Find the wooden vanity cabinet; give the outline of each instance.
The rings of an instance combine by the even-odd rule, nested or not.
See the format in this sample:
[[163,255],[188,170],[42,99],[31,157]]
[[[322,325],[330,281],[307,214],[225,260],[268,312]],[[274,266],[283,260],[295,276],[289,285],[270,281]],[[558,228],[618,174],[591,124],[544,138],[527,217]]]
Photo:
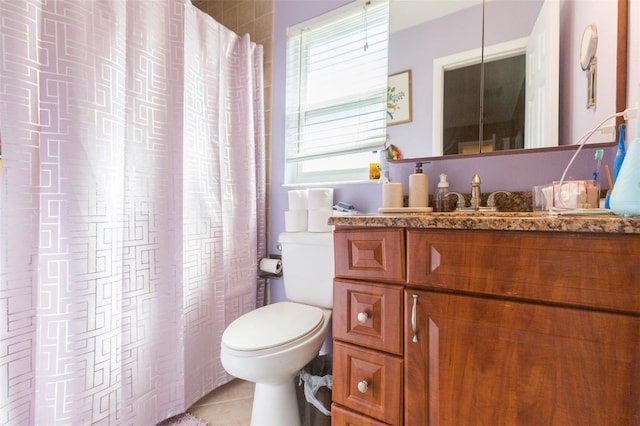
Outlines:
[[640,235],[571,234],[561,233],[407,230],[408,284],[405,295],[405,310],[411,318],[405,322],[405,367],[404,418],[408,425],[640,425],[640,278],[639,274]]
[[[384,228],[347,228],[335,230],[336,277],[334,283],[334,348],[332,425],[365,424],[446,425],[640,425],[640,234],[621,234]],[[357,388],[366,375],[376,390],[364,398]],[[359,316],[362,311],[376,314]]]

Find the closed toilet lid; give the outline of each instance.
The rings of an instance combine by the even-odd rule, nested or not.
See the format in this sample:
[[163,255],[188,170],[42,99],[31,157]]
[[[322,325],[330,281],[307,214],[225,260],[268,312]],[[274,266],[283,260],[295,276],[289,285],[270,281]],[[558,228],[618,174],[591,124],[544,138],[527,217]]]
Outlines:
[[225,330],[222,337],[222,341],[228,348],[243,351],[260,350],[282,345],[297,339],[316,329],[323,320],[324,315],[322,309],[312,306],[290,302],[278,302],[254,310],[234,320]]

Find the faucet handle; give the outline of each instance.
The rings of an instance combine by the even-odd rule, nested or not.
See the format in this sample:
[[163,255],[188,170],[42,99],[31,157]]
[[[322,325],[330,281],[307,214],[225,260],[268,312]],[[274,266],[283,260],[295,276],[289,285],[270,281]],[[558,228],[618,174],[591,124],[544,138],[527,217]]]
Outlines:
[[456,208],[462,208],[466,207],[466,201],[464,197],[461,193],[453,191],[450,191],[445,194],[445,196],[453,195],[457,195],[457,199]]
[[499,190],[492,193],[488,196],[487,203],[487,207],[496,207],[495,196],[495,195],[500,193],[504,194],[508,196],[511,195],[511,192],[502,190]]

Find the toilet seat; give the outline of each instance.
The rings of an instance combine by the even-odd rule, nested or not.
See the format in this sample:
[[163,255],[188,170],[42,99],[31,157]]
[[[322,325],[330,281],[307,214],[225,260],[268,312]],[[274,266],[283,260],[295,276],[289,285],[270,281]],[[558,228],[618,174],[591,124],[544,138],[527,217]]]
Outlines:
[[316,331],[324,322],[324,313],[322,309],[313,306],[290,302],[278,302],[254,310],[234,320],[226,329],[222,337],[222,343],[228,348],[234,351],[261,351],[285,345],[300,339]]

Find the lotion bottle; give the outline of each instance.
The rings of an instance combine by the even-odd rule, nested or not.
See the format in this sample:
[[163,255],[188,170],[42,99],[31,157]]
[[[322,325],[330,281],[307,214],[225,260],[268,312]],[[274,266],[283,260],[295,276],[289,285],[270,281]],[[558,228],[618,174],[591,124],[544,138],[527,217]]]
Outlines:
[[443,173],[444,174],[440,174],[440,180],[437,186],[437,190],[435,200],[435,206],[434,210],[438,212],[449,212],[449,198],[447,194],[449,190],[449,184],[447,181],[447,175]]
[[409,207],[428,207],[428,176],[422,172],[422,163],[417,161],[416,166],[415,173],[409,176]]

